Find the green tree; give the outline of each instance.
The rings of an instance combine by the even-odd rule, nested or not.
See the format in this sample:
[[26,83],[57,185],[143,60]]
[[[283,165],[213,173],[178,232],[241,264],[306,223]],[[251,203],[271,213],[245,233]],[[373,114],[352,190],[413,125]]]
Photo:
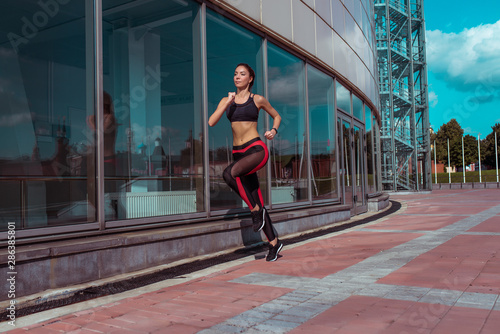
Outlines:
[[492,128],[492,132],[486,136],[486,138],[482,141],[481,150],[482,163],[486,165],[492,166],[493,168],[496,166],[495,153],[495,131],[497,138],[497,148],[500,149],[500,124],[496,123]]
[[436,148],[436,156],[437,160],[443,162],[446,166],[448,162],[448,140],[449,138],[450,154],[450,162],[451,166],[462,166],[462,137],[464,132],[459,123],[455,119],[451,119],[448,123],[442,125],[438,131],[435,136]]
[[466,135],[465,137],[464,135],[464,154],[465,166],[469,165],[478,161],[477,139],[476,137],[470,135]]

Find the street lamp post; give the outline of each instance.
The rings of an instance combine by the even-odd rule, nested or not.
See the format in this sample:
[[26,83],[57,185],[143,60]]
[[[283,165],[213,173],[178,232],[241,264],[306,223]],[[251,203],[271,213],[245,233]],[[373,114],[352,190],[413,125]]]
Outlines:
[[479,180],[480,184],[482,182],[481,171],[481,163],[480,146],[480,134],[478,134],[478,149],[479,165]]
[[449,180],[450,185],[451,183],[451,174],[450,157],[449,141],[449,137],[447,140],[448,154],[448,168]]
[[465,167],[464,150],[464,139],[462,135],[462,149],[463,165],[463,183],[466,183],[465,171]]
[[496,177],[497,183],[499,182],[499,178],[498,165],[498,157],[497,140],[497,134],[495,130],[495,152],[496,168]]
[[435,184],[437,184],[437,170],[436,153],[436,143],[434,139],[434,159],[435,175]]

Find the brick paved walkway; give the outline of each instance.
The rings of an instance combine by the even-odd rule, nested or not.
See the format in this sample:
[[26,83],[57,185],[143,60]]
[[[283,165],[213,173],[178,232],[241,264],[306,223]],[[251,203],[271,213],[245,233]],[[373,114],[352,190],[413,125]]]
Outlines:
[[[364,333],[446,333],[483,334],[500,332],[500,246],[500,190],[442,190],[424,194],[392,195],[391,199],[403,202],[403,208],[394,214],[366,225],[293,245],[285,245],[281,258],[273,263],[251,258],[179,284],[151,291],[13,330],[9,333],[222,333]],[[3,322],[0,331],[7,328]]]

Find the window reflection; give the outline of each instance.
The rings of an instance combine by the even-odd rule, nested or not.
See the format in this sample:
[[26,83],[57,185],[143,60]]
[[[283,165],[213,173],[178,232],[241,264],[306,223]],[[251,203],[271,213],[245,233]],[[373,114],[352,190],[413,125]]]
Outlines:
[[337,108],[338,108],[349,114],[351,114],[351,108],[350,91],[346,89],[343,85],[338,82],[336,82],[336,100]]
[[86,117],[93,115],[92,97],[93,80],[88,81],[87,65],[92,64],[92,51],[86,47],[86,25],[85,8],[91,1],[74,1],[49,8],[36,1],[8,0],[0,3],[0,106],[0,141],[0,229],[5,230],[8,221],[15,222],[19,229],[79,223],[95,220],[94,206],[88,204],[94,201],[94,190],[93,137],[86,124]]
[[373,134],[373,138],[374,170],[374,174],[376,179],[375,183],[376,187],[376,191],[378,192],[382,191],[381,168],[381,158],[380,133],[380,129],[379,124],[375,115],[372,115],[373,119],[373,127],[374,129]]
[[[256,74],[255,82],[251,93],[263,95],[262,89],[263,71],[261,47],[262,41],[260,37],[209,10],[207,10],[207,50],[208,92],[208,111],[209,115],[216,109],[221,99],[236,90],[233,81],[234,70],[239,63],[247,63],[253,68]],[[227,186],[222,177],[223,171],[232,161],[233,138],[230,123],[225,114],[217,124],[209,129],[209,164],[210,186],[210,207],[212,211],[216,210],[240,208],[246,206],[242,199]],[[264,168],[257,172],[264,201],[267,202],[266,169]],[[265,114],[261,109],[258,126],[258,131],[263,139]]]
[[308,95],[310,126],[311,148],[311,157],[312,189],[313,199],[329,199],[338,197],[337,190],[337,174],[336,151],[334,101],[333,79],[329,76],[323,73],[311,66],[308,66]]
[[306,135],[304,109],[304,67],[303,62],[274,45],[268,43],[268,59],[269,101],[282,117],[282,121],[278,137],[271,141],[269,145],[271,161],[272,187],[272,204],[295,202],[307,200],[307,171],[308,165],[306,157]]
[[371,110],[365,106],[365,119],[366,141],[366,154],[367,160],[368,186],[367,193],[375,193],[375,182],[374,165],[373,142],[372,119]]
[[341,161],[342,167],[342,172],[341,170],[344,193],[344,203],[352,207],[353,199],[353,182],[352,159],[352,153],[351,146],[352,148],[351,129],[351,123],[339,118],[338,121],[338,129],[342,143],[341,145],[342,149]]
[[358,97],[353,94],[352,96],[353,108],[353,116],[359,119],[359,120],[363,120],[363,102]]
[[115,112],[116,128],[113,132],[105,127],[105,184],[106,220],[122,219],[190,213],[204,211],[201,100],[200,78],[194,73],[200,73],[199,47],[200,31],[198,12],[199,6],[189,1],[178,2],[162,1],[134,2],[104,0],[103,5],[103,50],[105,98],[109,94]]

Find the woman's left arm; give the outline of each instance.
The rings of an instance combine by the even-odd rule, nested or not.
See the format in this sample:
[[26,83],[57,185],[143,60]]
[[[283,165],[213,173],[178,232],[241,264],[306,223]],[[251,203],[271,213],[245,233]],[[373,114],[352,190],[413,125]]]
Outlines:
[[268,100],[264,97],[259,95],[255,95],[254,98],[257,107],[266,111],[273,119],[273,125],[271,129],[271,130],[266,131],[264,135],[267,139],[271,140],[277,135],[279,126],[280,126],[281,121],[281,117],[277,111],[272,107]]

